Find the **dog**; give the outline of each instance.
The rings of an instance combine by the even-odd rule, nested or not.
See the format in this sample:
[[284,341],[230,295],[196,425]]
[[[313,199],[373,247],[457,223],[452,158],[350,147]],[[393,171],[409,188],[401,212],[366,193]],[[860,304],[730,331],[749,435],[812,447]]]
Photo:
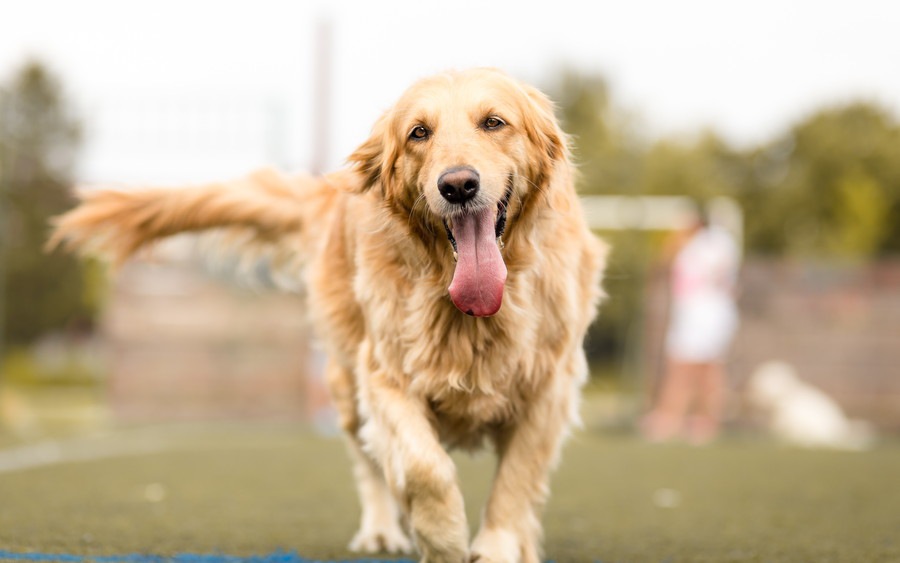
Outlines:
[[828,448],[854,450],[866,449],[872,445],[874,438],[873,430],[867,422],[848,419],[839,405],[823,391],[801,380],[792,366],[782,361],[771,361],[763,364],[756,369],[750,379],[747,387],[749,402],[766,415],[768,428],[775,437],[787,444],[808,448]]
[[[346,169],[321,177],[288,177],[266,170],[237,181],[174,190],[157,188],[83,193],[80,205],[58,219],[49,245],[105,253],[119,263],[155,240],[179,233],[223,229],[240,253],[267,253],[272,263],[307,287],[310,315],[328,351],[327,380],[349,447],[362,508],[361,527],[349,545],[353,550],[403,552],[417,548],[423,562],[538,562],[541,554],[540,512],[548,497],[548,478],[571,426],[577,423],[580,389],[588,374],[582,341],[603,296],[600,282],[608,248],[588,228],[576,193],[568,140],[555,119],[552,103],[545,95],[493,68],[443,73],[415,83],[375,124],[370,137],[350,155]],[[494,447],[499,462],[479,530],[470,546],[468,524],[449,448]]]

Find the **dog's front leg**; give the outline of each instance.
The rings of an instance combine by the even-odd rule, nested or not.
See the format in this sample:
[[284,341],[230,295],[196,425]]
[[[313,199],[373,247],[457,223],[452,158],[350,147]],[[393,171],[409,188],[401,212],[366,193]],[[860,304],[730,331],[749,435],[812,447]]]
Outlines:
[[423,562],[434,563],[461,563],[467,560],[468,530],[462,496],[457,483],[455,465],[440,443],[428,416],[427,404],[422,400],[411,397],[375,372],[369,379],[367,394],[370,416],[361,431],[361,437],[384,470],[386,481],[404,508]]
[[556,381],[557,389],[546,389],[536,394],[535,399],[521,419],[500,431],[496,438],[498,467],[479,533],[472,544],[471,561],[481,563],[539,563],[542,534],[540,512],[549,494],[549,473],[558,459],[560,447],[571,423],[571,404],[577,401],[574,387],[563,381]]
[[384,479],[383,471],[365,451],[359,436],[361,422],[357,401],[357,388],[352,371],[334,360],[330,360],[326,368],[327,380],[333,404],[338,412],[340,424],[346,435],[348,448],[354,467],[354,474],[362,510],[360,528],[348,546],[352,551],[373,552],[384,551],[409,553],[413,547],[400,523],[400,510]]

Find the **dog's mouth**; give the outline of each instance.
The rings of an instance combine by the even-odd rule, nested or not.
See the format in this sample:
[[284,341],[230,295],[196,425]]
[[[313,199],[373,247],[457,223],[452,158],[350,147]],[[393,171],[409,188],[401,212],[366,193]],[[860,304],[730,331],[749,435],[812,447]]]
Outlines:
[[506,193],[496,206],[481,209],[465,210],[460,214],[443,220],[448,239],[453,248],[456,265],[449,291],[451,299],[457,308],[468,315],[479,317],[491,316],[500,310],[507,273],[507,269],[500,252],[503,247],[502,237],[505,231],[509,204],[512,194],[512,186],[508,186]]

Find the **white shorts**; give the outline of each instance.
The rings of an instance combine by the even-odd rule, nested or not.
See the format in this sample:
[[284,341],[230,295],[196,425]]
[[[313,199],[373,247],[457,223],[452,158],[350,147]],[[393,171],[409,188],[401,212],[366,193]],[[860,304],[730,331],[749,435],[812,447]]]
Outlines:
[[736,307],[730,299],[722,297],[705,296],[681,300],[676,300],[673,304],[666,343],[667,353],[670,359],[689,362],[705,363],[723,360],[728,350],[738,325],[738,317]]

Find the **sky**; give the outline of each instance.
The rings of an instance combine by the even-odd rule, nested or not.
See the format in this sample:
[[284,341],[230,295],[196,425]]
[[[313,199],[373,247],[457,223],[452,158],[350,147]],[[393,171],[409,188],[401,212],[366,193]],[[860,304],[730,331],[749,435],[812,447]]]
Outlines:
[[[820,106],[860,99],[874,100],[900,112],[900,3],[888,1],[735,1],[689,0],[573,1],[361,1],[191,0],[115,1],[0,0],[0,80],[6,80],[29,56],[44,60],[61,76],[70,99],[86,123],[84,158],[79,172],[84,180],[161,182],[201,180],[211,175],[229,176],[266,163],[290,169],[309,168],[315,146],[327,145],[327,168],[334,169],[366,137],[373,122],[415,79],[450,68],[492,65],[546,89],[564,67],[606,76],[616,105],[638,115],[646,136],[655,137],[712,128],[737,145],[750,146],[773,137]],[[332,84],[325,139],[315,137],[312,99],[317,21],[332,22]]]

